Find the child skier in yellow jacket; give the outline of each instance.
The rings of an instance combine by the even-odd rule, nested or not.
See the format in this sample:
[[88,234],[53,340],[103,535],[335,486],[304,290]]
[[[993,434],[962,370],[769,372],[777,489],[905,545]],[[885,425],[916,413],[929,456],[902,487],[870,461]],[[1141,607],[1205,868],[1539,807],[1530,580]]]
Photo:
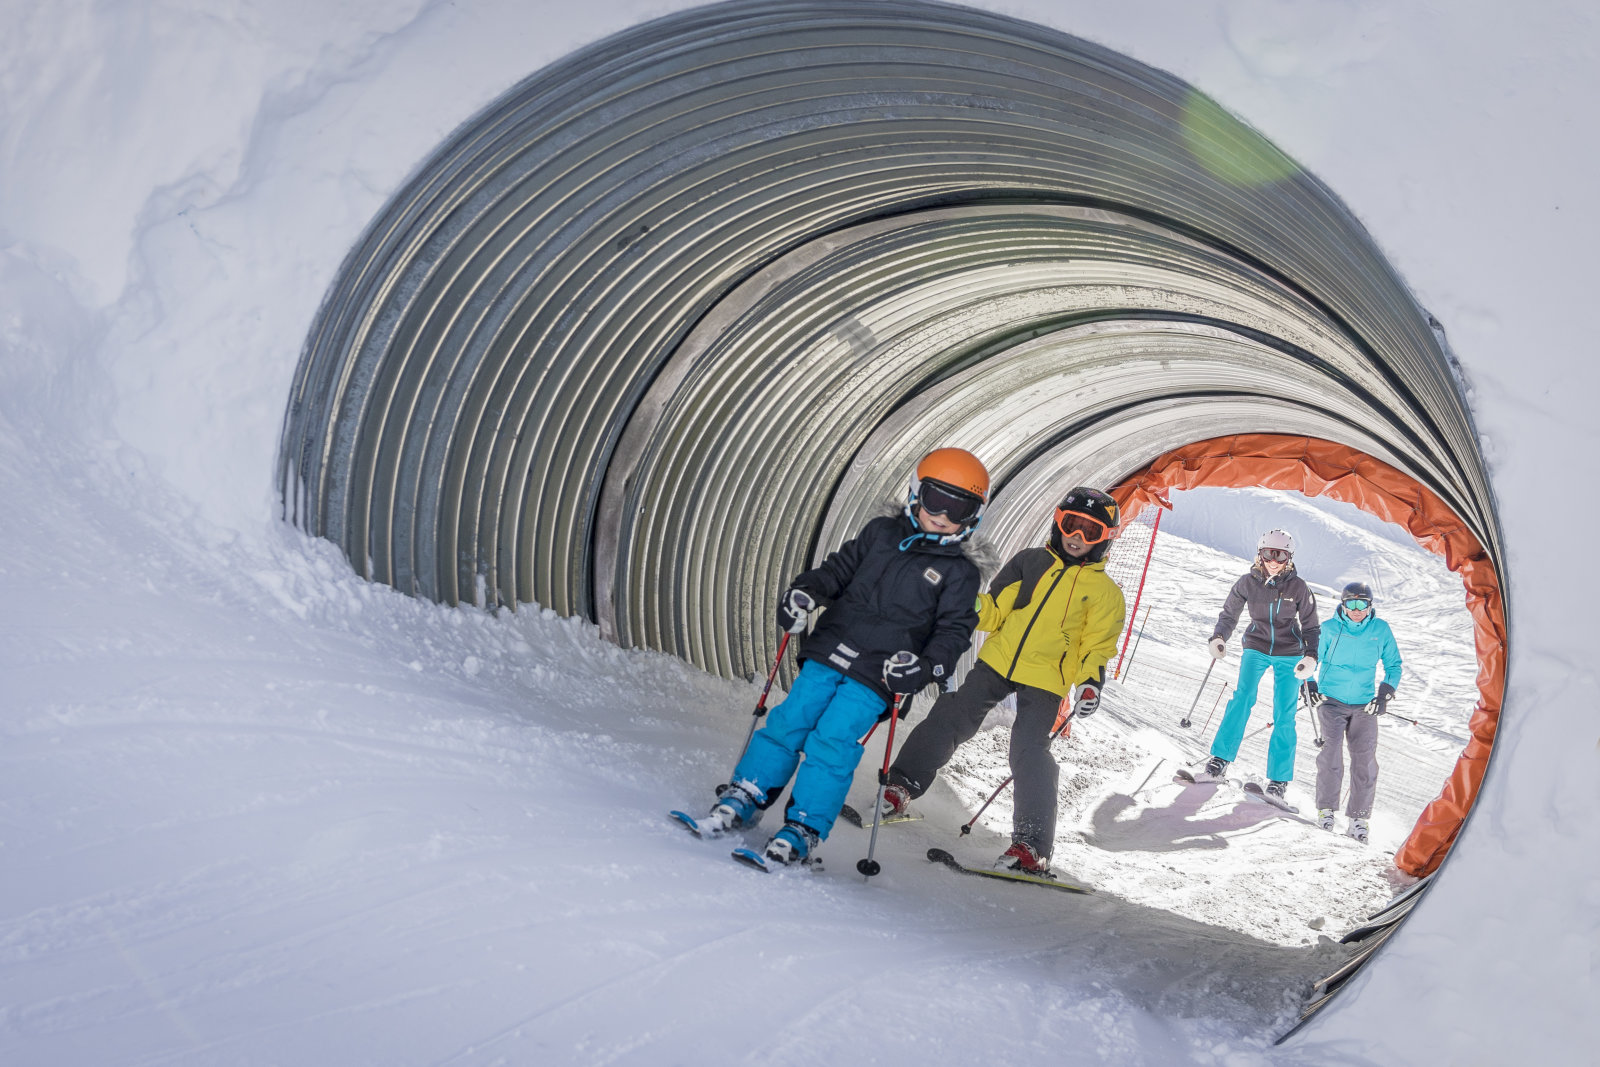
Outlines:
[[1048,747],[1060,705],[1077,687],[1074,715],[1085,716],[1097,709],[1105,666],[1115,650],[1126,612],[1121,590],[1105,573],[1104,556],[1121,518],[1115,501],[1100,491],[1081,487],[1071,490],[1058,507],[1049,546],[1024,550],[1008,562],[978,601],[979,629],[990,634],[960,689],[940,696],[926,719],[913,730],[892,766],[884,801],[886,813],[902,811],[910,801],[923,794],[960,745],[977,733],[989,709],[1013,692],[1017,695],[1017,716],[1010,736],[1009,759],[1015,782],[1013,845],[997,860],[996,867],[1047,875],[1055,833],[1059,769]]

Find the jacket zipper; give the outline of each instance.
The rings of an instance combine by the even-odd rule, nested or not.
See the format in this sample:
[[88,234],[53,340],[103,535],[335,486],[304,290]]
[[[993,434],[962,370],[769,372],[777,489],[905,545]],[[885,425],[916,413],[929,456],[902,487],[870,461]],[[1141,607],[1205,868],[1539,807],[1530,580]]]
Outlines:
[[1019,640],[1017,650],[1005,677],[1010,681],[1020,659],[1021,652],[1025,646],[1027,638],[1040,613],[1059,582],[1065,575],[1067,568],[1063,563],[1062,571],[1055,578],[1045,596],[1039,603],[1022,636]]

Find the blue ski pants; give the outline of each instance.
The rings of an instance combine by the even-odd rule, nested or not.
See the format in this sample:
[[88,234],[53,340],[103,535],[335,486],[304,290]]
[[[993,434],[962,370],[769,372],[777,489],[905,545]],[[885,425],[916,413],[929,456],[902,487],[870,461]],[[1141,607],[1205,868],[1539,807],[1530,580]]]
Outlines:
[[844,802],[863,751],[862,740],[889,705],[874,689],[813,660],[806,660],[786,699],[772,710],[764,727],[756,732],[732,776],[735,783],[751,783],[770,804],[794,775],[794,784],[784,818],[809,826],[825,841]]
[[1296,716],[1299,683],[1294,676],[1294,668],[1301,656],[1272,656],[1247,648],[1243,653],[1235,692],[1228,704],[1210,749],[1210,754],[1232,763],[1236,757],[1257,699],[1258,686],[1264,673],[1270,668],[1273,673],[1273,727],[1268,749],[1267,774],[1270,781],[1293,781],[1297,739]]

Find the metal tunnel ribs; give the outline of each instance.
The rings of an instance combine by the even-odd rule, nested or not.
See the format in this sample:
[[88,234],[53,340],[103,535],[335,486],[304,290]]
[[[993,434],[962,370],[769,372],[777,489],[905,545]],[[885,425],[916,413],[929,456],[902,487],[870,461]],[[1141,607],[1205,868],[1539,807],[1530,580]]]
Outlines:
[[1352,445],[1415,477],[1450,505],[1498,561],[1500,538],[1471,420],[1438,338],[1357,222],[1320,183],[1179,80],[1083,41],[985,12],[921,3],[743,3],[680,13],[621,33],[532,76],[457,131],[386,206],[344,264],[309,334],[284,422],[280,469],[286,514],[304,529],[337,542],[360,573],[420,597],[491,604],[530,602],[596,620],[618,642],[670,651],[721,675],[765,671],[769,604],[784,580],[897,494],[908,462],[929,443],[969,446],[989,463],[1000,487],[986,530],[1003,553],[1035,536],[1061,480],[1108,481],[1185,442],[1245,431],[1309,434]]

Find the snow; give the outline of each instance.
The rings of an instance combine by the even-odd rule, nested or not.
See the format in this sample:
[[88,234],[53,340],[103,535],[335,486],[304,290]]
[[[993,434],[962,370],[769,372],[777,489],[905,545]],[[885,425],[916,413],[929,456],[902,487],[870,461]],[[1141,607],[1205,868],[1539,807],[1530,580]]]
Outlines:
[[[1165,542],[1148,645],[1100,714],[1063,741],[1062,865],[1101,890],[1087,899],[959,878],[922,860],[1000,780],[990,733],[974,742],[926,802],[929,818],[879,837],[884,873],[867,884],[851,870],[865,834],[839,829],[823,875],[762,878],[670,825],[663,809],[701,801],[737,753],[755,693],[664,657],[607,647],[590,627],[532,610],[496,616],[420,603],[356,580],[334,551],[278,524],[271,476],[284,400],[308,322],[344,254],[387,195],[452,127],[527,73],[594,38],[683,5],[599,0],[577,11],[503,1],[108,5],[68,1],[0,9],[0,873],[0,1061],[11,1063],[939,1062],[1057,1053],[1105,1063],[1577,1063],[1593,1060],[1600,877],[1596,831],[1594,625],[1578,610],[1587,582],[1568,548],[1597,518],[1569,471],[1596,452],[1597,364],[1584,315],[1597,239],[1590,105],[1600,87],[1595,15],[1567,0],[1525,6],[1272,2],[988,5],[1097,40],[1194,81],[1278,142],[1347,201],[1451,335],[1491,465],[1509,549],[1512,656],[1501,737],[1479,808],[1422,907],[1302,1037],[1273,1048],[1309,981],[1346,953],[1320,942],[1387,894],[1374,874],[1452,758],[1472,698],[1449,584],[1374,525],[1289,501],[1312,579],[1331,586],[1372,569],[1408,663],[1403,710],[1423,725],[1384,724],[1375,843],[1366,850],[1220,788],[1207,795],[1161,781],[1201,751],[1170,719],[1205,667],[1196,641],[1240,560],[1227,515],[1256,531],[1267,504],[1246,495]],[[1000,802],[957,848],[976,858],[997,851]],[[872,745],[852,799],[871,795]],[[1248,747],[1237,771],[1261,773]]]

